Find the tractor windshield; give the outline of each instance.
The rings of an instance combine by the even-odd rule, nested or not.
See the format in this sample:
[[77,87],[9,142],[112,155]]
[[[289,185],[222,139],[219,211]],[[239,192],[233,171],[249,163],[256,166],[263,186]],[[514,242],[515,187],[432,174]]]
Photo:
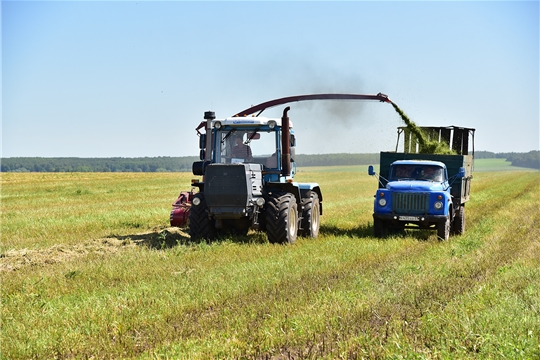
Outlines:
[[438,182],[443,182],[444,172],[442,167],[434,165],[418,165],[401,164],[397,165],[393,165],[390,170],[389,181],[410,180],[422,180]]
[[256,129],[251,130],[231,129],[227,130],[221,130],[217,132],[218,145],[219,151],[216,152],[216,163],[244,163],[248,162],[255,163],[259,163],[269,168],[278,168],[277,149],[277,145],[279,140],[278,133],[274,131],[267,131]]

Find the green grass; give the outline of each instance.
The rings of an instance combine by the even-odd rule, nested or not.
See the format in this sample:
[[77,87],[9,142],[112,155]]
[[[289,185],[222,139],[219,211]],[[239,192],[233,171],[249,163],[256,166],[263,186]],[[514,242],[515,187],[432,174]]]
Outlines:
[[382,240],[372,237],[372,205],[376,182],[363,170],[323,172],[309,168],[298,172],[297,181],[319,181],[324,195],[321,233],[318,239],[300,238],[294,246],[269,245],[264,234],[250,233],[247,237],[222,239],[210,244],[191,244],[185,231],[168,228],[168,212],[180,189],[188,189],[191,174],[2,174],[2,255],[0,263],[2,286],[2,358],[313,358],[471,358],[497,358],[528,359],[540,357],[540,209],[539,172],[475,172],[467,214],[466,234],[441,243],[432,232],[412,232]]
[[513,166],[512,166],[510,162],[505,159],[498,159],[492,158],[494,159],[478,159],[474,160],[474,172],[499,171],[538,171],[538,170]]

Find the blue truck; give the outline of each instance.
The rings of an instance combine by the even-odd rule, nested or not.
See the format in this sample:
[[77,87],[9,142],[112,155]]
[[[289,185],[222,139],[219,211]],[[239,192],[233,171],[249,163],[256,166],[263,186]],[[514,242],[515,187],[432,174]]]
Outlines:
[[[401,232],[405,229],[425,229],[436,230],[439,240],[447,241],[451,234],[459,235],[465,232],[465,206],[470,197],[470,188],[473,170],[474,148],[474,129],[454,126],[447,127],[421,127],[422,132],[432,141],[445,142],[456,155],[430,154],[423,153],[415,134],[406,127],[399,127],[396,151],[380,153],[380,165],[378,175],[373,166],[369,166],[368,171],[369,175],[378,176],[379,186],[375,195],[373,219],[374,236],[380,238],[394,232]],[[403,152],[397,152],[402,143]]]

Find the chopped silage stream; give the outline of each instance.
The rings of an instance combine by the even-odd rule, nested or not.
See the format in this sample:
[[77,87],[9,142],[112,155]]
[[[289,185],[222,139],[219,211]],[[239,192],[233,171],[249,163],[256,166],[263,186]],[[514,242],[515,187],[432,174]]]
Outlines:
[[409,118],[395,103],[391,102],[391,103],[395,110],[400,116],[406,125],[410,132],[414,134],[420,146],[420,150],[419,153],[428,154],[443,154],[456,155],[455,151],[451,150],[447,144],[436,140],[429,140],[422,130],[411,120]]

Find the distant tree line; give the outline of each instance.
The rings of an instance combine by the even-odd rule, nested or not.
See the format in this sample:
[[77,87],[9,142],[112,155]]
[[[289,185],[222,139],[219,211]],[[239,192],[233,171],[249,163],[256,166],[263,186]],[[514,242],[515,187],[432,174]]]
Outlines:
[[[3,158],[1,162],[1,172],[8,172],[173,172],[192,171],[192,162],[200,160],[194,156],[186,157],[155,157],[133,158],[77,158],[73,157],[59,158],[26,157],[8,158]],[[378,163],[380,154],[318,154],[316,155],[295,155],[295,160],[298,166],[354,165],[373,164]]]
[[507,154],[506,159],[511,162],[513,166],[525,167],[530,168],[540,169],[540,151],[536,150],[537,151],[533,151],[526,153],[511,153]]
[[536,169],[540,169],[540,151],[534,150],[527,153],[517,153],[513,152],[509,153],[495,153],[487,151],[475,151],[475,159],[498,158],[503,158],[510,162],[512,166],[532,168]]
[[298,167],[299,166],[313,166],[354,165],[359,165],[378,164],[380,156],[379,153],[356,154],[346,153],[339,153],[335,154],[323,154],[307,155],[299,154],[295,155],[294,159]]
[[[1,172],[191,172],[193,162],[200,159],[195,156],[187,156],[185,157],[173,157],[113,158],[77,158],[73,157],[57,158],[27,157],[1,158]],[[308,167],[306,166],[358,165],[377,164],[379,160],[379,153],[354,154],[346,153],[338,154],[298,154],[294,158],[298,166]],[[526,167],[540,169],[540,151],[532,151],[528,153],[496,153],[485,151],[478,151],[474,153],[476,159],[495,158],[504,158],[511,162],[513,166]]]
[[1,169],[2,172],[168,172],[191,171],[193,162],[199,158],[192,156],[190,157],[155,157],[133,158],[76,158],[72,157],[60,158],[51,158],[29,157],[7,158],[2,158]]

